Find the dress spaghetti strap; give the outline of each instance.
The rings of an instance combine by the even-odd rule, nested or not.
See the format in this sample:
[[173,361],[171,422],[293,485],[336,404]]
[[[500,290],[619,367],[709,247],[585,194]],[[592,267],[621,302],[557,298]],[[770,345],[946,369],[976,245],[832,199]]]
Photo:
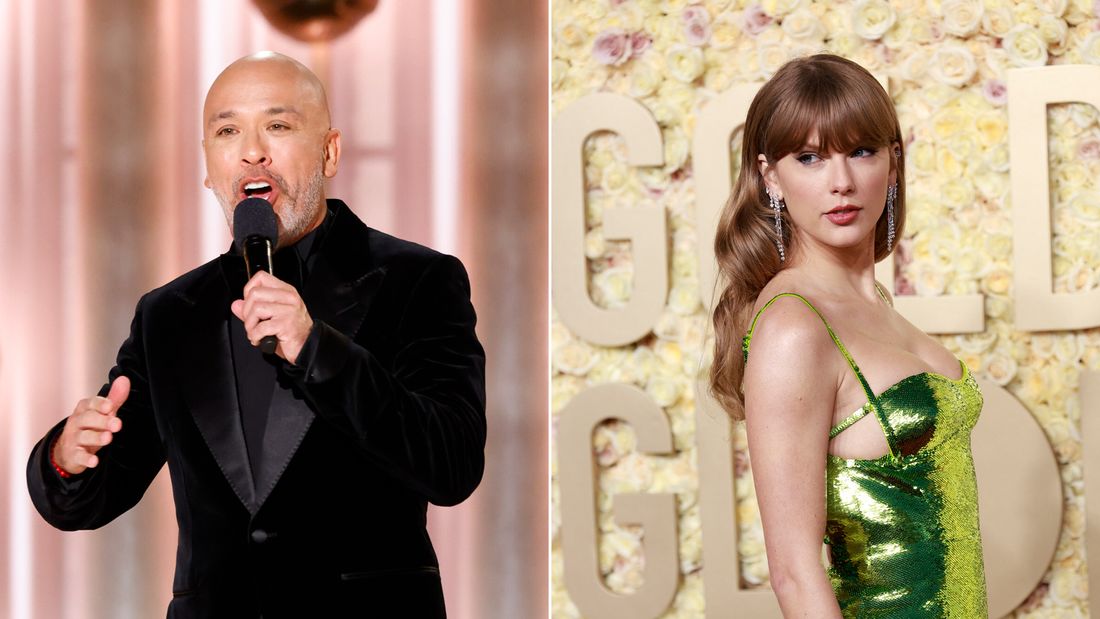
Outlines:
[[[888,443],[893,453],[893,438],[879,411],[878,399],[873,392],[855,361],[821,312],[806,298],[796,293],[786,292],[775,295],[758,311],[751,322],[749,329],[742,341],[742,347],[744,358],[746,363],[753,333],[758,320],[765,310],[781,297],[792,297],[798,299],[817,315],[825,327],[835,345],[841,353],[857,378],[867,398],[867,404],[862,407],[830,430],[829,437],[834,437],[863,417],[868,411],[869,407],[878,413],[880,423],[887,434]],[[876,282],[876,291],[885,299]]]

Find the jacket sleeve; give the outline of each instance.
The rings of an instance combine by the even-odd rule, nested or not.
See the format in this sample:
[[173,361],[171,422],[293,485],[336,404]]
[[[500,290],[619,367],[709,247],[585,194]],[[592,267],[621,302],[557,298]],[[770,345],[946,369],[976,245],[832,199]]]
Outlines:
[[142,338],[142,299],[139,303],[132,322],[130,335],[119,350],[115,367],[109,372],[109,381],[98,391],[101,397],[108,393],[110,384],[120,375],[126,375],[132,383],[128,398],[117,413],[123,424],[121,430],[115,434],[111,443],[99,450],[100,465],[68,479],[61,478],[49,462],[49,451],[64,427],[65,419],[56,424],[32,450],[27,467],[27,483],[32,502],[44,519],[54,527],[64,530],[96,529],[108,523],[138,502],[164,463],[165,457],[160,437],[154,420],[148,384]]
[[[483,474],[486,432],[485,409],[485,353],[475,334],[476,316],[470,300],[469,279],[461,263],[452,256],[440,255],[429,264],[415,284],[397,329],[398,351],[391,362],[383,362],[368,349],[318,319],[297,360],[300,371],[292,374],[312,401],[319,416],[354,438],[368,455],[435,505],[455,505],[471,495]],[[362,329],[395,328],[389,325],[367,324]]]

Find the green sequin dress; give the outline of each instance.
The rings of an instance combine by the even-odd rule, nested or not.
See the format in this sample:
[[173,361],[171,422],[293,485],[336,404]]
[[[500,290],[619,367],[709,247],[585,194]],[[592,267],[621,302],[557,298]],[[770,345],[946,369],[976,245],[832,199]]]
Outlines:
[[978,499],[969,437],[982,407],[982,394],[965,364],[960,361],[962,375],[957,380],[932,372],[924,372],[904,378],[875,396],[862,373],[824,317],[808,300],[794,293],[783,293],[771,299],[756,315],[742,344],[745,360],[757,319],[778,297],[797,297],[818,315],[858,379],[868,399],[864,405],[830,431],[830,439],[869,413],[877,418],[888,442],[889,453],[877,459],[848,459],[826,455],[826,520],[825,543],[829,546],[832,564],[827,570],[844,617],[965,618],[988,617],[987,602],[978,517]]

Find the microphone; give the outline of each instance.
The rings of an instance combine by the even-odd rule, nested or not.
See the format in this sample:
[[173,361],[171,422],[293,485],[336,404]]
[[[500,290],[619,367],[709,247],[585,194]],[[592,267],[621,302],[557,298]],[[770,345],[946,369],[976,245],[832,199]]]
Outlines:
[[[243,200],[235,207],[233,219],[233,230],[234,242],[244,258],[249,280],[257,271],[264,271],[272,274],[272,254],[278,239],[277,219],[271,204],[262,198],[251,197]],[[258,347],[264,354],[274,354],[278,341],[275,336],[270,335],[263,337]]]

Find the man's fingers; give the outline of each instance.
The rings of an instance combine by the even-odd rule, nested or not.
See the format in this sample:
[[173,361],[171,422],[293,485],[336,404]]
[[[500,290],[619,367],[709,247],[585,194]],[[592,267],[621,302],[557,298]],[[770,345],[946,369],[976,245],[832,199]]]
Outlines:
[[242,321],[244,320],[244,300],[239,299],[232,302],[230,308],[235,317]]
[[80,415],[73,421],[76,425],[77,429],[84,430],[106,431],[115,432],[121,430],[122,421],[117,416],[105,414],[94,410],[92,410]]
[[110,431],[81,430],[77,438],[77,445],[82,448],[89,449],[94,452],[103,446],[109,444],[112,439],[113,435]]
[[109,392],[107,398],[114,406],[114,410],[117,410],[126,400],[129,394],[131,386],[130,380],[125,376],[118,376],[112,384]]
[[244,295],[246,295],[254,289],[259,287],[278,288],[282,288],[293,287],[291,285],[264,271],[259,271],[252,276],[243,289]]
[[256,327],[260,323],[274,318],[279,308],[278,304],[263,302],[252,303],[251,308],[246,313],[244,322],[246,330],[250,334]]
[[262,339],[269,335],[278,336],[280,330],[280,324],[273,320],[265,320],[254,325],[247,331],[247,335],[250,341],[254,346],[258,346]]

